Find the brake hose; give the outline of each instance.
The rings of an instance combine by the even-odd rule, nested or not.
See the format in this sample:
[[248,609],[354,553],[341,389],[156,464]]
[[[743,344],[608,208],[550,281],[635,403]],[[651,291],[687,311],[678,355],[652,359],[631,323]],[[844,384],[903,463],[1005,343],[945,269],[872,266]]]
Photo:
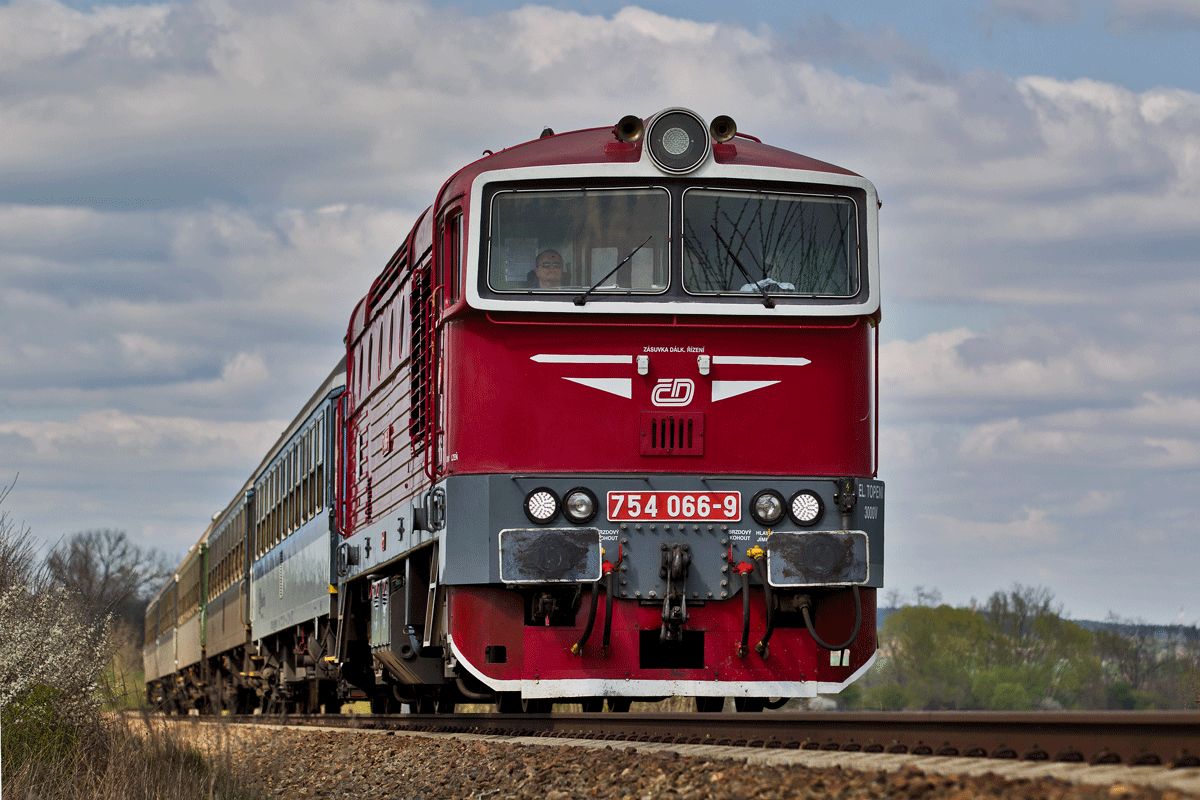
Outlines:
[[844,643],[834,646],[828,644],[821,639],[816,632],[809,611],[808,604],[802,605],[801,610],[805,624],[815,643],[828,651],[842,651],[848,648],[858,636],[862,619],[862,608],[858,584],[853,584],[852,589],[855,605],[855,621],[852,633]]

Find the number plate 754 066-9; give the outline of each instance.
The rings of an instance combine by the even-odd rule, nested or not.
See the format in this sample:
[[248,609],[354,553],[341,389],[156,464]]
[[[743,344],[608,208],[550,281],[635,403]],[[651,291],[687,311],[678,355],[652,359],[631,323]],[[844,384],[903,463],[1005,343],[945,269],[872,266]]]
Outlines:
[[608,512],[608,521],[707,521],[711,520],[736,521],[740,520],[740,492],[735,491],[727,492],[718,491],[702,492],[645,491],[641,492],[609,492],[607,496]]

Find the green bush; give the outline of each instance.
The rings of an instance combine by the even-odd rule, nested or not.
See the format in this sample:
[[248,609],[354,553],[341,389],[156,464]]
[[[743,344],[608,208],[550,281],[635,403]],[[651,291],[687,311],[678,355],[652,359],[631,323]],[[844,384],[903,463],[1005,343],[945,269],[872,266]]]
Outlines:
[[44,684],[37,684],[26,688],[0,710],[0,746],[3,752],[3,771],[10,775],[35,761],[61,761],[71,759],[80,740],[78,727],[61,716],[58,710],[63,704],[62,691]]

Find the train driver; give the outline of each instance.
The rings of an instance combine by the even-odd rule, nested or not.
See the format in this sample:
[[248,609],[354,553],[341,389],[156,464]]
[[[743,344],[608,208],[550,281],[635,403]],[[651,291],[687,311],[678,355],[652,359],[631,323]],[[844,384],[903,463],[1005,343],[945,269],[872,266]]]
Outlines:
[[538,254],[535,260],[535,269],[529,279],[529,287],[534,288],[550,289],[561,287],[563,283],[564,265],[562,256],[556,250],[548,249]]

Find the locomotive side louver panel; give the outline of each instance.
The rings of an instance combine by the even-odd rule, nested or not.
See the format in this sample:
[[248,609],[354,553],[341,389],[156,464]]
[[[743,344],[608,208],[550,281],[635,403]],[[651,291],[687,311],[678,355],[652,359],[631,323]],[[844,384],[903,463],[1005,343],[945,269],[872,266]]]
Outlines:
[[642,412],[640,416],[640,453],[644,456],[666,455],[685,456],[700,456],[704,454],[704,413],[680,413]]

